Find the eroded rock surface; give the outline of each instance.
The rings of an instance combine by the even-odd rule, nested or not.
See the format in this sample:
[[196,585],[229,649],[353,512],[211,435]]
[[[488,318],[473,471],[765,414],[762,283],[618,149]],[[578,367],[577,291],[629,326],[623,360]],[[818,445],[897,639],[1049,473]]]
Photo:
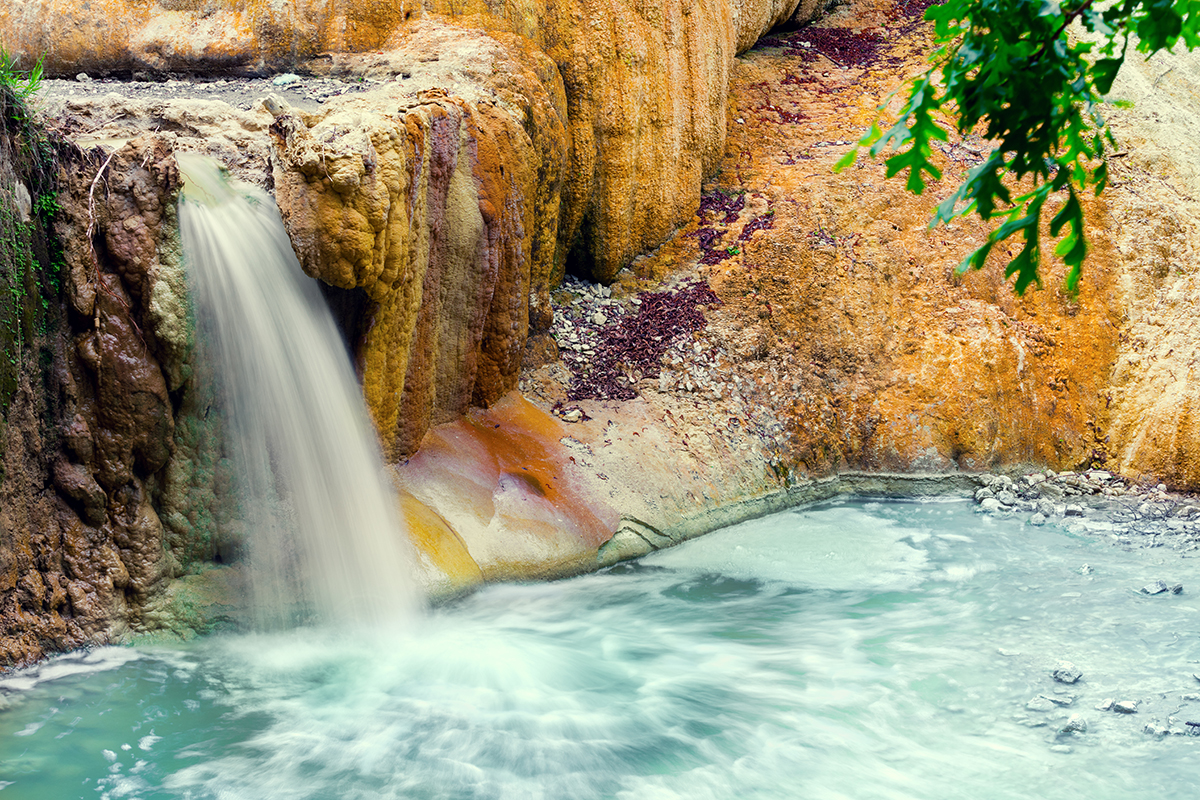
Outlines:
[[[214,558],[218,545],[220,439],[215,415],[209,422],[204,408],[213,399],[194,377],[192,325],[178,246],[175,201],[180,179],[168,144],[144,137],[113,151],[86,152],[64,143],[59,150],[59,211],[54,224],[63,248],[61,267],[62,324],[48,332],[46,388],[52,403],[37,421],[28,419],[32,400],[20,401],[5,431],[20,434],[20,446],[10,434],[5,449],[6,460],[25,458],[26,468],[4,476],[5,496],[17,496],[0,542],[1,550],[15,554],[13,583],[0,586],[0,661],[12,663],[39,657],[45,651],[116,638],[130,632],[174,626],[181,633],[195,620],[164,612],[170,581]],[[38,462],[45,464],[40,488],[35,473]]]
[[[566,103],[557,72],[547,58],[514,39],[419,24],[395,49],[370,61],[368,74],[400,77],[371,92],[331,102],[319,114],[297,115],[274,103],[275,192],[304,270],[339,289],[361,292],[370,303],[352,334],[368,402],[390,456],[411,454],[430,425],[450,421],[474,404],[488,406],[515,384],[530,318],[547,315],[558,240],[562,188],[567,167]],[[421,56],[446,52],[436,67],[408,80],[402,76]]]
[[[1133,110],[1107,109],[1130,150],[1114,161],[1118,181],[1102,199],[1088,204],[1091,251],[1079,295],[1065,294],[1058,266],[1044,266],[1045,287],[1016,298],[999,262],[959,278],[953,268],[986,234],[972,219],[927,231],[934,206],[985,152],[984,141],[955,141],[941,150],[947,181],[915,199],[870,159],[837,176],[831,167],[869,124],[879,103],[921,64],[922,26],[899,7],[866,2],[842,8],[813,28],[776,36],[743,56],[735,67],[729,115],[730,135],[720,180],[709,186],[691,225],[653,254],[634,262],[600,304],[593,293],[572,286],[555,325],[556,346],[573,350],[550,367],[534,352],[523,385],[547,404],[568,409],[603,342],[630,317],[639,292],[660,290],[661,279],[706,281],[722,303],[705,311],[709,327],[671,345],[652,384],[631,373],[638,393],[710,418],[709,430],[735,425],[757,431],[771,445],[776,468],[809,477],[845,469],[922,470],[1109,466],[1132,477],[1195,489],[1191,412],[1192,288],[1193,169],[1188,60],[1146,66],[1157,78],[1179,82],[1180,101],[1169,103],[1178,128],[1150,124],[1168,112],[1160,100],[1130,88]],[[579,413],[597,419],[604,403],[578,402]]]
[[[328,54],[390,50],[422,35],[423,20],[510,37],[547,56],[565,87],[571,167],[567,175],[562,243],[577,266],[608,282],[633,256],[661,241],[689,216],[701,179],[716,168],[724,146],[724,107],[730,66],[735,53],[749,47],[770,28],[794,15],[808,20],[825,6],[815,0],[666,0],[647,5],[626,0],[512,0],[508,2],[416,0],[385,4],[305,0],[286,4],[213,0],[203,3],[132,0],[103,0],[83,5],[52,0],[23,0],[0,10],[0,36],[10,51],[31,61],[44,53],[51,74],[175,71],[207,73],[235,70],[321,69]],[[469,36],[423,58],[425,64],[470,46]]]

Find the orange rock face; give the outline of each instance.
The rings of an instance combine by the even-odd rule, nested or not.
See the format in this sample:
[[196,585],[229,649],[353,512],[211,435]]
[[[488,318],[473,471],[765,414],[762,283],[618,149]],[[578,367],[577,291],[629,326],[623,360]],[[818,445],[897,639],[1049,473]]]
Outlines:
[[[879,103],[900,84],[904,69],[920,69],[921,27],[867,2],[838,12],[830,21],[750,51],[735,66],[728,114],[729,138],[720,177],[690,227],[622,276],[618,297],[654,287],[667,275],[705,279],[723,304],[706,312],[709,326],[669,352],[658,381],[638,383],[638,392],[665,407],[660,427],[681,409],[717,443],[749,427],[760,438],[773,471],[809,479],[849,469],[921,471],[1012,469],[1030,465],[1064,468],[1113,463],[1125,445],[1114,436],[1110,376],[1123,344],[1127,275],[1138,271],[1109,235],[1115,211],[1102,201],[1089,204],[1091,254],[1081,292],[1074,298],[1061,291],[1062,272],[1050,263],[1044,269],[1045,288],[1015,297],[998,258],[983,271],[956,277],[954,267],[986,236],[986,228],[968,219],[929,231],[932,209],[979,158],[984,143],[968,139],[945,147],[941,163],[948,180],[915,198],[868,158],[840,175],[831,168],[869,124]],[[558,366],[529,373],[524,384],[552,405],[570,394]],[[620,420],[620,406],[584,404],[586,415]],[[604,336],[603,324],[575,323]]]
[[[543,330],[549,321],[548,292],[569,268],[608,282],[637,255],[661,243],[691,217],[702,179],[716,169],[724,149],[726,97],[733,55],[797,10],[812,15],[819,5],[791,0],[663,0],[649,4],[617,0],[386,3],[151,0],[103,0],[82,6],[50,0],[23,0],[0,10],[0,40],[28,62],[43,54],[50,72],[273,70],[287,68],[346,71],[392,82],[358,100],[335,101],[324,113],[303,119],[285,115],[276,126],[276,190],[305,269],[336,287],[364,291],[373,305],[356,352],[370,407],[392,457],[410,454],[429,426],[448,421],[474,403],[486,405],[514,387],[529,325]],[[378,49],[379,55],[316,57]]]
[[410,27],[428,16],[485,32],[516,36],[548,56],[558,75],[543,81],[565,86],[569,162],[555,263],[560,270],[569,258],[579,268],[607,282],[638,253],[659,243],[689,216],[702,178],[717,167],[725,141],[723,112],[731,60],[772,26],[789,18],[798,7],[810,16],[820,9],[813,0],[661,0],[649,4],[617,0],[513,0],[499,4],[482,0],[375,3],[304,0],[287,4],[237,0],[101,0],[83,5],[56,0],[16,0],[0,10],[0,41],[29,64],[43,56],[51,74],[140,70],[206,72],[292,69],[321,54],[392,49],[421,34]]
[[620,515],[601,498],[594,495],[587,481],[580,482],[581,468],[559,441],[564,432],[562,423],[518,397],[511,395],[488,411],[474,413],[455,423],[433,429],[426,438],[418,454],[397,470],[400,485],[420,503],[416,517],[419,521],[433,514],[454,531],[484,580],[559,576],[594,568],[596,549],[611,536]]
[[[437,73],[392,82],[360,99],[332,103],[323,113],[303,118],[283,112],[274,124],[276,194],[304,270],[336,287],[363,292],[370,302],[356,350],[368,403],[390,456],[411,454],[429,426],[455,419],[473,403],[488,406],[514,385],[531,316],[547,316],[567,151],[564,92],[548,59],[511,35],[503,40],[473,31],[418,25],[400,47],[368,63],[368,74],[402,75],[408,65],[429,54],[445,53]],[[460,76],[458,94],[445,91],[453,76]]]

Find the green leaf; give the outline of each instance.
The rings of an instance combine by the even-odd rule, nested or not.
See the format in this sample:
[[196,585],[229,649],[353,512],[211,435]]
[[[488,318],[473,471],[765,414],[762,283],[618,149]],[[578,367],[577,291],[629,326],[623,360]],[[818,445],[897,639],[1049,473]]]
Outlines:
[[971,269],[981,269],[984,265],[994,246],[995,242],[989,238],[985,244],[966,257],[955,269],[956,274],[962,275]]
[[1058,236],[1062,228],[1069,223],[1073,225],[1077,223],[1082,226],[1083,215],[1081,206],[1074,191],[1070,190],[1067,200],[1059,211],[1051,220],[1050,230],[1051,236]]
[[836,162],[833,168],[835,174],[840,173],[855,163],[859,153],[859,147],[855,146]]
[[1010,277],[1015,273],[1014,289],[1018,295],[1023,295],[1030,285],[1035,284],[1041,288],[1041,282],[1037,267],[1039,251],[1036,245],[1027,242],[1018,255],[1009,265],[1006,270],[1006,276]]
[[1099,196],[1107,186],[1108,182],[1108,165],[1106,161],[1100,164],[1093,173],[1092,180],[1095,185],[1095,195]]
[[1124,52],[1120,57],[1100,59],[1093,65],[1093,78],[1096,89],[1101,95],[1106,95],[1111,92],[1112,86],[1120,68],[1124,62]]

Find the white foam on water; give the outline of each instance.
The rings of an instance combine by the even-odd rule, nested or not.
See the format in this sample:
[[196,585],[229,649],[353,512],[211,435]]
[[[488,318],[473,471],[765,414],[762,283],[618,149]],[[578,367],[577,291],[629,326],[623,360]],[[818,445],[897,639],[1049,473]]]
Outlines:
[[130,662],[141,658],[142,654],[133,648],[115,647],[101,647],[56,656],[29,668],[15,671],[0,678],[0,692],[23,692],[28,691],[43,683],[77,675],[86,675],[116,669]]

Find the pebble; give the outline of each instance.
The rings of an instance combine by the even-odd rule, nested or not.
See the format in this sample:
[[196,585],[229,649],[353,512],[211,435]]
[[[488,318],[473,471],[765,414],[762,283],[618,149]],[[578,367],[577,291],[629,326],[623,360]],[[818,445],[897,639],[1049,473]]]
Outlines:
[[1051,677],[1060,683],[1073,684],[1082,678],[1083,673],[1072,663],[1068,661],[1059,661],[1055,668],[1051,670]]
[[279,75],[273,79],[272,83],[277,86],[284,86],[292,84],[300,80],[300,76],[293,73],[285,73]]
[[1102,711],[1108,711],[1112,709],[1114,702],[1113,698],[1106,698],[1100,703],[1095,706],[1096,709]]
[[580,422],[582,420],[583,414],[581,410],[577,408],[574,408],[567,411],[562,415],[562,419],[567,422],[574,423]]
[[[1200,551],[1200,504],[1195,497],[1172,495],[1155,487],[1130,486],[1119,476],[1105,470],[1093,469],[1081,472],[1045,470],[1021,476],[1015,481],[1009,476],[989,473],[976,476],[978,487],[974,493],[978,510],[988,513],[1007,513],[1015,510],[1042,516],[1028,518],[1031,525],[1050,524],[1057,520],[1075,534],[1107,537],[1114,544],[1125,547],[1140,545],[1154,547],[1168,546],[1180,552]],[[1183,592],[1182,584],[1168,585],[1167,590]],[[1109,498],[1125,497],[1119,506]]]
[[1078,733],[1086,733],[1088,726],[1086,719],[1080,714],[1072,714],[1065,723],[1059,730],[1059,734]]
[[1133,714],[1137,712],[1138,701],[1130,701],[1126,700],[1113,703],[1112,710],[1123,714]]
[[1168,587],[1164,581],[1158,580],[1153,583],[1143,587],[1140,591],[1145,594],[1154,595],[1167,592],[1168,591]]
[[75,77],[76,82],[84,83],[91,82],[92,78],[85,72],[80,72]]

